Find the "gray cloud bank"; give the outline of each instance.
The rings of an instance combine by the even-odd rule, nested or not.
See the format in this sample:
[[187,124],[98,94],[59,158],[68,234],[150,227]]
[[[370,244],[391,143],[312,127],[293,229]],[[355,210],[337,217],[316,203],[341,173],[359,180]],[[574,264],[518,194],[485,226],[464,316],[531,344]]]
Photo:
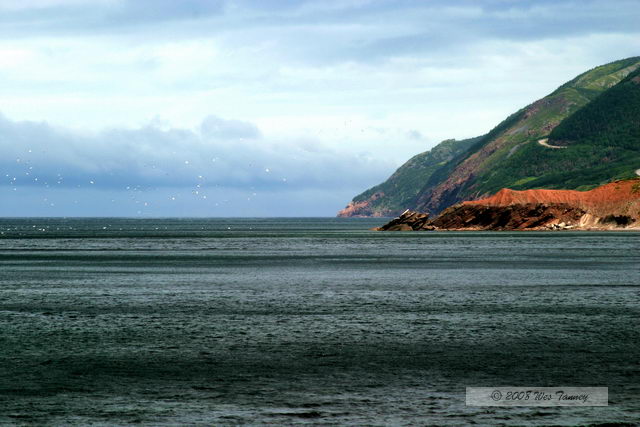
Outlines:
[[96,0],[81,2],[70,0],[63,0],[43,3],[26,1],[23,5],[18,6],[11,0],[7,2],[0,2],[2,13],[0,20],[9,31],[18,32],[24,31],[49,32],[69,32],[106,30],[140,26],[156,23],[200,19],[222,13],[224,5],[223,0],[118,0],[114,1]]
[[204,119],[198,130],[168,128],[158,121],[137,129],[109,129],[96,134],[85,134],[51,126],[45,122],[13,121],[0,116],[0,171],[3,185],[15,187],[68,188],[97,188],[127,190],[132,188],[149,189],[164,187],[185,187],[204,190],[212,187],[254,190],[283,191],[338,188],[346,186],[352,188],[365,187],[380,180],[394,168],[393,163],[363,155],[345,153],[327,148],[317,141],[303,138],[289,141],[273,141],[264,137],[256,126],[250,123],[211,116]]
[[[20,7],[11,2],[0,2],[0,22],[4,38],[60,34],[120,35],[140,33],[143,39],[147,37],[154,41],[168,35],[172,38],[194,38],[224,36],[236,43],[269,41],[288,55],[307,61],[366,61],[449,49],[454,46],[464,49],[466,45],[488,40],[542,40],[555,37],[568,37],[607,33],[614,34],[639,32],[640,9],[638,0],[429,0],[379,0],[375,1],[313,0],[98,0],[87,2],[61,0]],[[149,26],[156,26],[152,37],[149,32]]]

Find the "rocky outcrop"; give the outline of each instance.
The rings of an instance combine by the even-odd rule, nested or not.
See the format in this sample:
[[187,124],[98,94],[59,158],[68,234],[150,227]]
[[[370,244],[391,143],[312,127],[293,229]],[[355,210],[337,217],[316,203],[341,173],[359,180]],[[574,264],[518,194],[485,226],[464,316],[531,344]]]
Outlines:
[[403,214],[384,225],[373,229],[377,231],[410,231],[433,230],[436,228],[429,224],[429,215],[406,210]]
[[454,230],[529,230],[552,229],[566,229],[577,228],[581,219],[586,212],[581,209],[565,204],[557,204],[530,203],[526,204],[518,204],[507,206],[489,206],[477,204],[464,204],[455,206],[444,211],[430,225],[437,229]]
[[640,228],[640,179],[612,182],[589,191],[555,190],[535,190],[517,191],[505,189],[486,199],[464,202],[446,209],[435,219],[429,220],[428,215],[409,211],[378,229],[382,231],[441,230],[535,230]]

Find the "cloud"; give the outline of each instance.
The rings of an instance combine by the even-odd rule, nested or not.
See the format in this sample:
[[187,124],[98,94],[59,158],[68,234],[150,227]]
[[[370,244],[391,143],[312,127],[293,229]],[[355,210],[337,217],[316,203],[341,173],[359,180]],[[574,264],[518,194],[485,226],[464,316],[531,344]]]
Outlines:
[[232,140],[239,139],[259,139],[261,135],[260,131],[254,124],[237,120],[226,120],[209,114],[202,122],[200,126],[200,133],[207,138]]
[[144,27],[151,24],[165,24],[170,22],[195,21],[219,15],[224,12],[224,0],[94,0],[90,2],[73,0],[42,0],[40,1],[27,1],[19,6],[7,1],[0,2],[0,21],[4,26],[7,34],[21,35],[46,34],[71,34],[81,32],[88,33],[116,31],[128,27]]
[[186,188],[200,193],[212,188],[222,188],[278,191],[331,189],[345,185],[352,187],[365,187],[382,179],[393,170],[394,164],[363,154],[349,154],[331,149],[316,141],[301,138],[293,140],[277,141],[264,138],[257,127],[251,123],[237,120],[229,120],[210,115],[203,120],[198,131],[167,127],[156,121],[137,129],[112,128],[95,134],[85,134],[51,126],[45,122],[13,121],[0,116],[0,172],[3,185],[11,187],[66,188],[101,188],[115,190],[174,188]]
[[[34,0],[24,2],[0,1],[0,21],[3,25],[3,37],[85,33],[91,35],[109,33],[120,36],[123,28],[129,33],[141,32],[151,41],[167,36],[167,24],[171,23],[170,38],[230,37],[230,42],[275,42],[282,54],[291,54],[307,61],[372,60],[452,47],[461,48],[487,39],[532,40],[603,33],[612,34],[639,31],[637,24],[640,16],[637,0],[548,0],[462,0],[454,2],[447,0],[346,0],[327,0],[320,2],[313,0],[96,0],[91,2],[72,0]],[[148,37],[149,26],[155,26],[155,37]]]
[[126,21],[139,23],[144,22],[159,22],[177,20],[194,20],[206,17],[218,15],[223,11],[223,2],[220,0],[182,0],[178,1],[172,0],[122,0],[116,4],[113,12],[106,15],[109,20],[115,21],[120,18]]

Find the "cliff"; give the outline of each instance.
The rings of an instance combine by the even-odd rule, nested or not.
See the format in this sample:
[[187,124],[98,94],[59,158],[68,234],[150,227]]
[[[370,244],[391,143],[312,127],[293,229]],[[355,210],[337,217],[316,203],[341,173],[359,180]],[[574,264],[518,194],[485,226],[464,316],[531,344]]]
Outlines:
[[504,189],[488,198],[473,201],[466,201],[446,209],[435,219],[427,221],[425,215],[409,211],[378,230],[402,231],[409,230],[530,230],[569,229],[640,229],[640,178],[612,182],[589,191],[555,190],[531,190],[519,191]]
[[582,210],[594,216],[603,218],[609,215],[618,216],[628,216],[640,221],[640,178],[609,183],[588,191],[562,190],[550,190],[542,189],[519,191],[507,189],[503,189],[491,197],[474,201],[465,201],[462,205],[478,205],[494,207],[502,207],[523,204],[565,204]]

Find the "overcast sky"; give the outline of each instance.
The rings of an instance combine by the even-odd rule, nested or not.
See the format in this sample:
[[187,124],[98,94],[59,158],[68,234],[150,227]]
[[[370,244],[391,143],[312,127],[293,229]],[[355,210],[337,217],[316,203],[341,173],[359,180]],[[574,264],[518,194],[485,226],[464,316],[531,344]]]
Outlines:
[[509,114],[543,96],[581,72],[610,61],[640,54],[640,0],[121,0],[0,0],[0,216],[331,216],[355,195],[384,179],[412,155],[427,150],[443,139],[473,137],[487,132]]

